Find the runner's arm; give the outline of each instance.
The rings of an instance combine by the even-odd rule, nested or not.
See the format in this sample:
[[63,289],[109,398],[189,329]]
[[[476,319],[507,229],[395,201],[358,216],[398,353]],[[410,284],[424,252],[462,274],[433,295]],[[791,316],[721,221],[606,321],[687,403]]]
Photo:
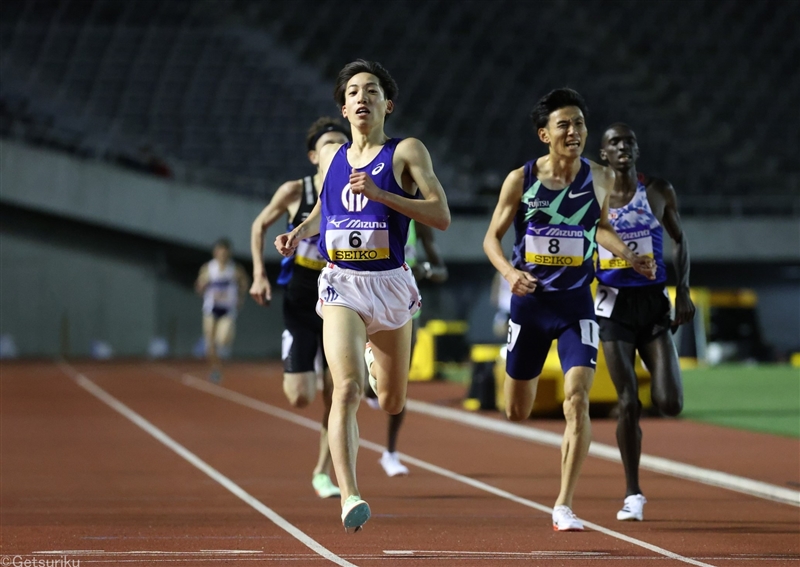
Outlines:
[[367,172],[353,172],[350,180],[353,193],[363,193],[370,199],[381,203],[421,223],[440,230],[446,230],[450,224],[451,218],[446,196],[442,187],[434,172],[430,155],[426,147],[416,138],[407,138],[399,143],[395,151],[396,157],[401,159],[405,166],[405,170],[419,189],[423,199],[408,198],[378,189]]
[[448,270],[443,260],[435,243],[434,232],[430,227],[421,223],[416,223],[416,229],[417,235],[422,244],[425,253],[426,261],[421,264],[423,272],[423,277],[435,283],[441,283],[447,280],[448,274]]
[[675,268],[677,278],[675,314],[674,325],[680,325],[689,322],[694,318],[696,309],[690,297],[690,287],[689,282],[690,262],[688,241],[682,227],[678,210],[677,198],[675,190],[669,182],[659,179],[653,179],[650,184],[664,200],[663,216],[660,221],[673,241],[673,264]]
[[492,264],[503,277],[509,282],[512,292],[516,295],[523,296],[534,291],[536,287],[536,279],[528,272],[516,269],[506,257],[502,249],[502,240],[511,225],[521,202],[524,178],[524,172],[523,167],[510,172],[503,183],[495,210],[484,238],[483,249]]

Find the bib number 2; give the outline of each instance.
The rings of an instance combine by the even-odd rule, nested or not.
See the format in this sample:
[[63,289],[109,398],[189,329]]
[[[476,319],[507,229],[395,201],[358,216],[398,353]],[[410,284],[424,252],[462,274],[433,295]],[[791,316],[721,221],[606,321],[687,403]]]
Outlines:
[[609,318],[613,311],[619,290],[618,288],[602,285],[598,285],[596,292],[594,305],[596,317],[597,316]]

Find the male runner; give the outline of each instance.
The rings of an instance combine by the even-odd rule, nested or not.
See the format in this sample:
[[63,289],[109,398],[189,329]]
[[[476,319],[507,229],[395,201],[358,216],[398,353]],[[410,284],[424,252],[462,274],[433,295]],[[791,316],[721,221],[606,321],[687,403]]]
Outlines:
[[[313,472],[312,485],[320,498],[340,496],[340,492],[330,479],[331,460],[328,439],[328,421],[331,404],[332,384],[322,348],[322,322],[315,311],[317,299],[317,280],[325,262],[317,250],[317,236],[301,241],[294,255],[284,258],[277,283],[285,287],[283,310],[285,327],[282,343],[282,356],[284,367],[283,390],[293,407],[304,408],[313,401],[317,388],[317,375],[315,363],[318,353],[322,354],[322,389],[324,405],[318,459]],[[271,299],[271,291],[263,261],[263,235],[268,228],[283,215],[287,215],[287,229],[291,230],[305,220],[316,204],[322,185],[322,178],[319,168],[319,155],[322,148],[330,144],[341,145],[349,140],[349,132],[339,121],[328,117],[321,117],[311,125],[306,140],[308,160],[317,168],[315,175],[298,180],[288,181],[279,187],[272,199],[254,221],[251,230],[251,249],[253,264],[253,284],[249,292],[259,305],[268,306]]]
[[[628,247],[640,255],[654,258],[657,266],[655,281],[648,279],[635,272],[627,262],[600,246],[598,250],[597,289],[595,306],[605,358],[619,397],[619,414],[616,434],[626,478],[626,495],[622,509],[616,515],[622,521],[642,521],[645,499],[640,488],[638,475],[642,435],[639,423],[642,408],[638,394],[638,381],[633,367],[637,349],[651,376],[651,394],[654,406],[666,415],[675,416],[681,412],[683,403],[682,385],[678,355],[669,329],[693,320],[695,309],[689,294],[689,259],[688,244],[680,222],[675,191],[669,182],[658,178],[649,178],[637,173],[636,167],[639,151],[636,135],[627,124],[617,123],[610,126],[603,135],[600,155],[617,173],[615,183],[609,194],[608,220]],[[671,306],[665,287],[667,277],[663,254],[663,227],[673,241],[673,261],[677,276],[675,320],[670,319]]]
[[[559,355],[565,377],[563,410],[567,421],[562,447],[561,487],[552,515],[554,529],[558,531],[580,531],[584,526],[572,511],[572,501],[577,480],[591,440],[588,396],[596,365],[598,334],[590,288],[594,275],[592,256],[597,242],[631,263],[635,270],[652,279],[655,267],[651,258],[637,256],[620,240],[607,220],[608,194],[614,183],[614,171],[581,157],[587,137],[585,121],[586,107],[582,96],[570,88],[555,89],[539,100],[531,115],[540,140],[548,146],[548,154],[510,172],[503,184],[497,205],[484,241],[484,249],[491,262],[509,283],[512,293],[505,381],[506,415],[513,421],[527,420],[532,411],[539,377],[552,340],[557,339]],[[500,242],[513,222],[515,230],[514,253],[510,262],[504,255]]]
[[231,259],[231,247],[229,239],[223,238],[215,243],[212,253],[213,259],[202,266],[195,284],[195,291],[203,297],[203,329],[206,355],[211,367],[210,380],[218,384],[222,378],[222,358],[229,356],[235,335],[235,323],[238,312],[241,309],[249,282],[243,267]]
[[334,386],[332,407],[329,422],[329,438],[334,466],[342,493],[342,522],[347,531],[358,531],[370,517],[370,507],[361,497],[356,480],[356,458],[358,446],[358,427],[356,414],[364,388],[364,345],[369,340],[374,358],[371,372],[377,379],[379,405],[390,414],[400,413],[405,405],[410,355],[412,317],[422,304],[417,285],[403,255],[410,218],[444,231],[451,223],[445,193],[434,173],[429,153],[420,140],[389,138],[384,131],[385,120],[393,110],[398,86],[387,70],[377,63],[359,59],[343,67],[337,78],[333,97],[350,123],[353,142],[339,147],[332,145],[322,149],[320,165],[324,181],[320,199],[308,219],[289,233],[278,236],[275,247],[285,256],[293,254],[299,240],[320,233],[319,250],[329,263],[320,274],[318,312],[323,318],[323,337]]

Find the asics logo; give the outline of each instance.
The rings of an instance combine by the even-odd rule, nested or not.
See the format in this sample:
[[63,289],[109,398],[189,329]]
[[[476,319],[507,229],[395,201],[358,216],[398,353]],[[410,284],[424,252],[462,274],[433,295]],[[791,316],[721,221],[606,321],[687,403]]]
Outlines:
[[332,220],[329,220],[329,224],[331,224],[335,226],[338,229],[342,223],[350,219],[349,218],[349,217],[336,221]]
[[363,194],[357,195],[351,192],[351,184],[349,183],[342,189],[341,199],[343,206],[350,212],[359,212],[364,209],[368,201],[367,197]]
[[584,191],[586,192],[576,193],[568,193],[568,198],[573,199],[590,193],[590,191]]
[[372,175],[376,175],[381,172],[385,165],[385,163],[381,162],[371,171]]

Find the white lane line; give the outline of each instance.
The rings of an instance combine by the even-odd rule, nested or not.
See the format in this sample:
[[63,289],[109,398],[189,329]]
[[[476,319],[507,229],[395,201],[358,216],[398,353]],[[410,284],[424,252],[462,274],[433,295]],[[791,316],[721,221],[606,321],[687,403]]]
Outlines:
[[[251,408],[314,430],[319,431],[320,424],[245,395],[184,373],[180,381],[186,385]],[[433,473],[470,486],[545,513],[549,516],[554,509],[537,502],[526,499],[488,484],[401,453],[404,460],[409,463]],[[660,555],[699,567],[713,567],[712,565],[692,559],[593,523],[584,520],[584,524],[588,527],[609,536],[646,549]],[[386,450],[383,446],[360,438],[360,446],[380,453]]]
[[228,478],[170,437],[143,417],[115,398],[93,382],[66,363],[60,363],[61,369],[80,386],[125,417],[198,469],[302,543],[319,555],[332,562],[343,567],[358,567],[348,561],[336,555],[290,523],[244,490]]
[[[738,492],[778,502],[800,507],[800,492],[779,486],[718,471],[703,468],[655,456],[642,454],[639,468]],[[562,443],[562,435],[533,427],[495,419],[464,411],[409,399],[406,406],[410,411],[466,425],[471,427],[560,448]],[[596,457],[615,462],[621,462],[618,449],[610,445],[592,442],[589,454]]]

